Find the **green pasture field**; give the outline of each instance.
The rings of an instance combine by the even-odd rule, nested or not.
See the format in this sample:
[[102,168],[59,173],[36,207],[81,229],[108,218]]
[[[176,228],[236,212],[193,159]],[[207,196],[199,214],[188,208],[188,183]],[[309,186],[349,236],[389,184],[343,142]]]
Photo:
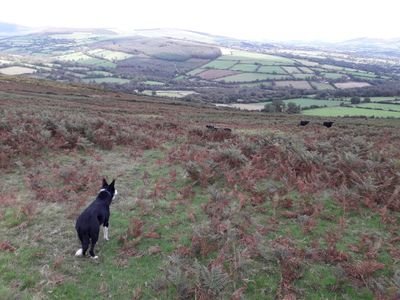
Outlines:
[[370,97],[370,99],[372,102],[387,101],[395,101],[396,99],[400,99],[400,96],[395,96],[393,97]]
[[282,69],[283,69],[287,72],[291,74],[300,74],[302,73],[299,69],[298,67],[293,67],[283,66]]
[[241,73],[243,74],[239,74],[225,77],[217,79],[217,81],[234,82],[248,82],[268,80],[282,80],[288,78],[288,76],[282,75],[267,74],[259,73]]
[[295,59],[295,61],[305,66],[311,67],[315,67],[320,65],[319,63],[303,59]]
[[201,67],[203,69],[211,68],[212,69],[229,69],[233,66],[239,62],[236,60],[224,60],[220,58],[219,59],[212,61]]
[[322,106],[332,107],[339,106],[343,101],[329,100],[321,99],[301,98],[295,98],[291,99],[284,100],[285,104],[286,103],[292,102],[303,107],[309,107],[313,105]]
[[278,87],[290,87],[298,89],[313,89],[313,88],[309,83],[308,81],[300,81],[288,80],[286,81],[276,81],[275,84]]
[[147,80],[149,81],[144,81],[143,84],[150,85],[161,86],[166,84],[164,83],[159,81],[155,81]]
[[387,111],[391,110],[392,111],[400,111],[400,104],[394,104],[376,103],[363,103],[356,105],[356,107],[360,107],[380,109]]
[[297,67],[304,73],[313,74],[314,73],[310,68],[304,67]]
[[89,71],[84,73],[88,75],[89,76],[94,76],[92,77],[101,76],[112,77],[113,74],[109,72],[103,71]]
[[243,87],[258,87],[262,85],[267,87],[271,87],[272,86],[272,82],[271,82],[265,81],[267,82],[255,83],[242,83],[238,86]]
[[105,60],[96,58],[89,56],[82,52],[78,52],[69,54],[57,57],[56,59],[67,62],[70,61],[84,65],[97,66],[101,67],[114,68],[116,67],[116,64],[112,62]]
[[123,60],[134,56],[131,54],[119,51],[114,51],[103,49],[95,49],[87,52],[89,54],[92,56],[93,56],[111,61],[114,61]]
[[323,90],[327,89],[329,90],[333,90],[335,89],[331,84],[323,82],[315,82],[311,81],[310,83],[315,89],[319,90]]
[[187,73],[187,75],[194,76],[206,70],[206,69],[201,68],[198,68],[194,69]]
[[10,67],[0,68],[0,74],[11,75],[18,75],[27,74],[31,74],[36,72],[36,69],[32,68],[16,66],[12,66]]
[[322,116],[338,117],[349,116],[358,116],[373,117],[371,116],[382,118],[392,117],[395,118],[400,118],[400,112],[396,112],[379,110],[367,109],[352,107],[330,107],[326,108],[319,108],[306,110],[301,113],[305,115]]
[[97,78],[86,78],[81,80],[86,83],[91,83],[93,82],[98,84],[105,83],[111,83],[124,84],[130,82],[130,80],[129,79],[125,79],[112,77],[101,77]]
[[313,77],[315,75],[313,74],[290,74],[296,79],[309,79]]
[[344,68],[332,65],[331,65],[324,64],[319,66],[322,68],[328,70],[343,71]]
[[260,66],[257,71],[257,72],[262,73],[279,74],[287,74],[287,72],[285,71],[287,67],[271,66]]
[[243,62],[252,63],[258,63],[264,65],[293,65],[295,62],[291,59],[290,59],[283,57],[273,55],[251,52],[237,50],[233,50],[230,55],[223,55],[217,59],[220,60],[240,60],[243,64]]
[[[163,97],[176,98],[182,98],[188,95],[196,93],[195,91],[187,90],[159,90],[155,91],[155,96]],[[151,90],[144,90],[142,93],[149,96],[153,95],[153,91]]]
[[255,72],[258,68],[260,66],[253,64],[239,63],[230,68],[230,70],[240,71],[245,72]]
[[339,79],[343,77],[346,77],[346,75],[338,73],[322,73],[323,76],[328,79]]

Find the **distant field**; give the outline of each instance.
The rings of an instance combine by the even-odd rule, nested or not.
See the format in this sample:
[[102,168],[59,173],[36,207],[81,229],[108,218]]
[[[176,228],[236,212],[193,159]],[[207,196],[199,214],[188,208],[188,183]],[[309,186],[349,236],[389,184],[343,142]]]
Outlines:
[[257,72],[262,73],[279,74],[287,74],[284,69],[286,67],[272,66],[260,66]]
[[301,74],[297,73],[299,74],[290,74],[296,79],[309,79],[313,76],[315,75],[313,74]]
[[331,90],[335,89],[331,84],[322,82],[310,82],[313,87],[318,90],[323,90],[328,89],[326,90]]
[[223,60],[217,59],[203,66],[202,65],[202,69],[212,68],[217,69],[228,69],[237,64],[237,60]]
[[246,72],[255,72],[258,68],[260,66],[253,64],[239,63],[241,64],[237,64],[232,67],[231,66],[231,70]]
[[363,103],[356,106],[358,107],[362,107],[376,109],[380,109],[389,111],[390,110],[396,111],[400,111],[400,104],[393,104],[375,103]]
[[212,69],[208,70],[206,70],[202,73],[195,75],[205,80],[212,80],[228,76],[238,74],[239,72],[231,70]]
[[252,82],[258,80],[280,80],[288,78],[288,76],[282,75],[267,74],[261,73],[244,73],[235,75],[224,77],[217,80],[219,81],[223,80],[226,82]]
[[326,72],[327,73],[322,73],[323,76],[328,79],[339,79],[343,77],[346,77],[346,75],[338,73],[334,73]]
[[337,83],[334,85],[338,88],[343,89],[354,88],[358,88],[363,87],[370,86],[370,84],[366,82],[344,82],[342,83]]
[[338,106],[333,108],[332,107],[312,109],[303,111],[302,114],[306,115],[323,116],[339,117],[342,116],[360,116],[373,117],[371,116],[380,117],[391,117],[400,118],[400,112],[396,112],[380,110],[367,109],[351,107],[342,107]]
[[315,73],[310,69],[306,67],[299,67],[299,68],[303,73],[307,73],[312,74]]
[[[178,98],[182,98],[188,95],[197,93],[195,91],[179,90],[158,90],[154,92],[156,96],[165,97]],[[153,91],[149,90],[145,90],[144,92],[143,90],[143,94],[148,95],[153,95]]]
[[298,74],[302,73],[297,67],[293,67],[283,66],[282,68],[287,72],[291,74],[300,73]]
[[82,80],[83,82],[87,83],[91,83],[93,82],[98,84],[105,83],[111,83],[124,84],[130,82],[130,80],[126,79],[110,77],[105,77],[103,78],[86,78]]
[[196,69],[192,70],[186,74],[193,76],[194,76],[206,70],[207,69],[198,68]]
[[105,60],[96,58],[89,56],[84,53],[80,52],[75,52],[77,53],[73,53],[57,57],[58,60],[69,62],[68,61],[74,62],[85,65],[95,65],[101,67],[113,68],[117,65],[112,62]]
[[31,68],[16,66],[12,66],[14,67],[10,67],[0,68],[0,73],[6,75],[18,75],[27,74],[31,74],[36,72],[36,70]]
[[93,56],[97,57],[111,61],[114,61],[123,60],[134,56],[131,54],[119,51],[114,51],[103,49],[94,49],[96,50],[92,50],[88,51],[89,54]]
[[150,85],[158,86],[162,86],[166,84],[165,83],[157,81],[153,81],[147,80],[149,81],[144,81],[143,84]]
[[285,103],[293,102],[294,103],[301,106],[302,107],[309,107],[313,105],[320,106],[324,106],[333,107],[338,106],[344,101],[339,101],[320,99],[300,98],[296,98],[292,99],[284,100]]
[[319,66],[319,63],[303,59],[297,59],[294,61],[296,61],[306,66],[312,67]]
[[274,84],[278,87],[290,87],[298,89],[313,89],[311,85],[306,81],[298,81],[289,80],[285,81],[278,81]]
[[89,76],[97,77],[95,76],[102,76],[111,77],[113,74],[109,72],[103,71],[90,71],[85,73]]
[[253,63],[257,62],[264,65],[293,65],[294,61],[290,59],[283,57],[272,55],[259,53],[251,52],[236,50],[232,50],[230,55],[223,55],[217,60],[239,60],[243,62],[245,61],[249,63]]
[[370,97],[370,99],[372,102],[381,101],[393,101],[397,99],[400,99],[400,96],[396,96],[398,97]]
[[[326,106],[330,107],[339,106],[342,101],[325,100],[321,99],[299,98],[296,98],[292,99],[288,99],[283,101],[287,104],[290,102],[294,103],[301,106],[302,107],[309,107],[313,105],[322,106]],[[237,108],[244,110],[259,110],[263,109],[266,104],[270,104],[272,102],[261,102],[257,103],[243,103],[221,104],[216,104],[217,106]]]

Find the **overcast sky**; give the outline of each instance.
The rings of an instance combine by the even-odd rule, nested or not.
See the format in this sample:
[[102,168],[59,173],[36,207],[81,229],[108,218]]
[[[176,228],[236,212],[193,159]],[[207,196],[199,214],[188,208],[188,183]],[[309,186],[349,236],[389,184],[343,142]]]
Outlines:
[[138,1],[119,0],[1,0],[0,11],[0,21],[32,26],[67,27],[99,27],[129,29],[154,28],[162,27],[187,29],[242,38],[264,40],[323,40],[334,41],[360,37],[378,37],[383,38],[400,37],[400,27],[398,14],[400,13],[400,1],[391,0],[333,0],[244,0],[195,0],[142,0]]

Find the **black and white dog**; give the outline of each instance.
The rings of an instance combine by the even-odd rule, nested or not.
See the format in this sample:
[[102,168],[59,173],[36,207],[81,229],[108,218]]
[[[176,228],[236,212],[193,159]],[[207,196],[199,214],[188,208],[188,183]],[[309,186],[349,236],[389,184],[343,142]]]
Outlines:
[[82,246],[78,251],[77,249],[75,256],[85,256],[90,244],[90,248],[89,253],[92,258],[97,259],[99,256],[95,256],[94,249],[95,245],[98,240],[100,228],[100,225],[103,225],[104,237],[105,241],[109,239],[108,234],[110,211],[110,205],[112,201],[117,195],[117,191],[114,186],[115,184],[115,179],[109,185],[105,179],[103,180],[103,185],[97,197],[81,214],[77,219],[75,227]]

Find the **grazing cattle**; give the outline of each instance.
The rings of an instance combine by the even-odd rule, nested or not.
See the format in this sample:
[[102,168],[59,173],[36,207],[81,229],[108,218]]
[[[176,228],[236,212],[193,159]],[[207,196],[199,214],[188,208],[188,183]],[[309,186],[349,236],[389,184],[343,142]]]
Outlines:
[[206,125],[207,129],[212,131],[216,131],[218,129],[212,125]]
[[227,132],[232,132],[232,129],[230,128],[224,128],[223,130]]
[[299,125],[297,126],[307,126],[305,125],[309,124],[310,121],[302,121],[304,120],[300,121]]
[[334,122],[328,121],[330,122],[323,122],[323,126],[324,126],[328,128],[332,127],[332,126]]

